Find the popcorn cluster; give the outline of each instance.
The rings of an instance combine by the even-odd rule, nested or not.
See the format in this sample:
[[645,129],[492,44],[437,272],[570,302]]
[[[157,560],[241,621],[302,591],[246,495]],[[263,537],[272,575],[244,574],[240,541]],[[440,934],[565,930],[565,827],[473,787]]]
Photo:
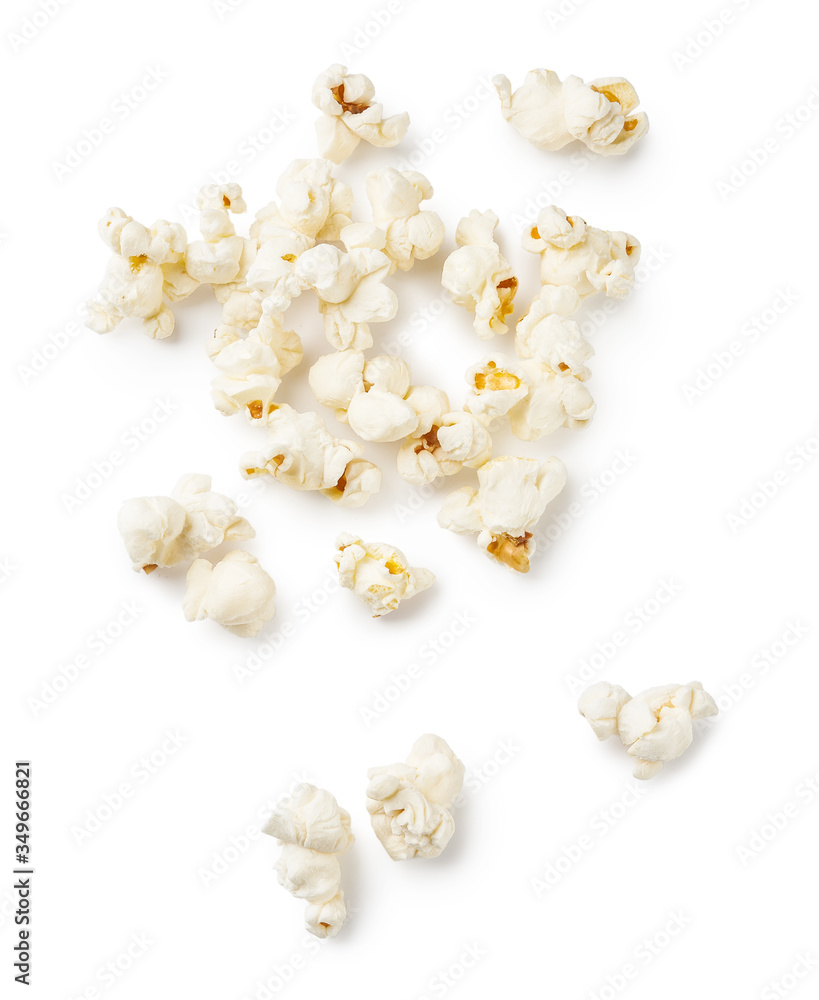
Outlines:
[[350,828],[350,816],[329,792],[309,784],[301,784],[292,796],[277,806],[262,832],[279,839],[282,849],[276,869],[281,885],[294,896],[306,900],[305,924],[308,931],[319,938],[336,937],[346,918],[346,907],[342,890],[339,857],[349,851],[355,840]]
[[[221,306],[221,317],[206,347],[215,371],[210,390],[215,408],[226,417],[241,414],[265,436],[239,460],[243,477],[268,477],[295,490],[319,492],[342,507],[360,507],[381,490],[382,472],[365,454],[366,443],[395,443],[398,474],[411,484],[424,485],[473,469],[478,485],[459,488],[443,501],[438,524],[455,532],[476,534],[479,547],[490,557],[518,573],[529,570],[537,522],[567,481],[563,462],[492,454],[495,423],[502,420],[521,441],[537,441],[561,428],[581,429],[590,423],[596,408],[587,386],[594,351],[574,318],[586,298],[599,293],[620,300],[630,292],[641,246],[630,234],[597,229],[551,205],[523,237],[523,248],[540,256],[540,291],[515,325],[514,359],[492,351],[467,371],[465,397],[456,403],[438,386],[414,383],[409,365],[397,356],[373,353],[375,326],[395,318],[399,301],[389,279],[436,255],[444,245],[445,227],[439,215],[423,206],[435,193],[423,174],[383,165],[366,176],[369,219],[355,219],[353,192],[333,171],[362,142],[389,149],[404,137],[410,120],[405,113],[386,117],[369,78],[334,64],[317,78],[313,90],[319,158],[293,160],[278,180],[275,199],[258,211],[243,236],[235,224],[248,210],[239,184],[207,184],[197,196],[199,238],[189,240],[183,227],[160,219],[149,229],[114,207],[102,218],[98,230],[112,253],[100,290],[89,306],[89,327],[107,333],[127,317],[139,317],[148,336],[164,339],[174,331],[171,305],[206,284]],[[185,608],[189,620],[211,617],[239,635],[255,635],[275,608],[272,581],[251,557],[234,556],[215,567],[198,557],[222,541],[252,536],[243,518],[232,524],[224,498],[211,493],[194,524],[183,496],[129,501],[119,519],[136,569],[191,562]],[[591,84],[538,69],[516,93],[504,76],[496,78],[504,117],[544,148],[557,149],[574,138],[603,153],[624,153],[648,128],[632,87],[623,79],[596,80]],[[521,281],[496,240],[498,216],[490,210],[472,210],[457,224],[454,249],[442,264],[441,281],[453,303],[467,310],[479,340],[507,334]],[[336,437],[317,411],[301,412],[281,399],[281,387],[303,361],[303,344],[286,319],[294,299],[312,297],[332,351],[315,360],[306,377],[317,401],[350,428],[350,437]],[[400,571],[380,599],[371,588],[381,556],[358,540],[337,560],[345,582],[368,601],[378,617],[432,581],[429,571]],[[242,586],[243,608],[234,605],[227,589]],[[358,545],[365,553],[351,566]]]
[[649,689],[633,698],[621,687],[600,681],[588,688],[579,699],[578,709],[590,724],[596,736],[602,741],[617,734],[634,762],[634,776],[639,779],[649,779],[659,773],[665,763],[679,757],[693,741],[693,721],[718,714],[716,703],[698,681],[683,685],[668,685]]

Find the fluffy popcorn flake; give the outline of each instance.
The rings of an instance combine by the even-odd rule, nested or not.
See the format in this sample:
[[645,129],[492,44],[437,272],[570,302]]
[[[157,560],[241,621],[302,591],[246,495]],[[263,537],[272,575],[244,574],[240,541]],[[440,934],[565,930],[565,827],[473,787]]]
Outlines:
[[301,784],[291,796],[277,806],[263,829],[264,833],[277,839],[282,846],[281,855],[275,867],[280,883],[291,894],[306,901],[305,922],[308,931],[320,938],[335,937],[346,919],[346,908],[341,887],[341,871],[339,857],[349,851],[355,839],[351,831],[350,816],[329,792],[309,784]]
[[314,83],[312,97],[313,103],[323,114],[315,123],[320,155],[338,164],[349,157],[362,140],[378,147],[392,147],[398,144],[406,133],[410,117],[404,113],[385,118],[381,104],[375,102],[375,91],[372,82],[362,74],[348,74],[347,68],[339,64],[334,64],[321,74]]
[[278,202],[271,202],[258,212],[249,234],[261,244],[272,238],[280,237],[288,231],[313,240],[334,241],[339,240],[341,231],[351,223],[353,196],[351,188],[333,176],[333,163],[326,159],[295,159],[279,178],[277,185]]
[[513,433],[521,440],[535,441],[561,428],[582,429],[588,425],[596,411],[596,405],[586,384],[568,371],[555,372],[535,361],[523,362],[528,388],[527,395],[508,412]]
[[495,354],[487,357],[480,363],[469,369],[466,374],[468,389],[465,405],[465,409],[486,423],[506,414],[527,396],[529,385],[526,373],[521,365],[513,362],[501,355]]
[[383,246],[379,246],[391,260],[394,269],[410,270],[416,261],[428,259],[439,251],[445,236],[444,223],[436,213],[419,208],[422,202],[432,197],[433,189],[429,182],[422,174],[412,171],[400,171],[390,166],[369,173],[366,180],[367,193],[373,212],[373,219],[384,235]]
[[233,550],[215,565],[205,559],[197,559],[190,566],[187,577],[187,588],[183,605],[187,621],[198,621],[209,618],[237,636],[254,637],[261,631],[265,624],[273,618],[276,610],[274,581],[251,554],[243,550]]
[[462,788],[465,769],[448,744],[438,736],[427,734],[416,741],[405,763],[399,763],[368,770],[367,805],[374,831],[392,860],[438,857],[446,847],[454,832],[454,817],[451,810]]
[[188,474],[180,478],[170,496],[133,498],[124,502],[118,515],[118,526],[135,571],[151,572],[158,567],[171,567],[193,559],[226,541],[245,540],[255,537],[255,531],[246,520],[237,515],[237,505],[226,496],[211,491],[211,477],[204,475]]
[[427,569],[411,567],[405,556],[400,550],[386,544],[365,542],[356,536],[348,533],[343,533],[337,538],[335,560],[339,573],[339,580],[342,586],[351,590],[371,608],[374,618],[380,617],[396,610],[402,601],[410,599],[431,586],[435,578],[433,573]]
[[535,459],[504,456],[489,460],[478,469],[479,489],[467,486],[455,491],[446,498],[438,516],[440,526],[461,534],[476,533],[478,544],[489,556],[517,572],[526,573],[530,567],[530,559],[536,548],[533,530],[548,505],[562,490],[566,481],[566,466],[557,457],[551,457],[542,464]]

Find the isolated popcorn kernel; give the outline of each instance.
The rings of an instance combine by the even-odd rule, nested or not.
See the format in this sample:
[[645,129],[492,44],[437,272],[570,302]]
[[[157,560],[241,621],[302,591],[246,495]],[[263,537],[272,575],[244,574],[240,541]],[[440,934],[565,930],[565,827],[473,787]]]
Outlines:
[[197,559],[190,566],[187,577],[187,588],[183,605],[187,621],[198,621],[209,618],[239,637],[255,637],[275,615],[276,607],[275,600],[276,588],[272,579],[262,568],[255,557],[243,550],[231,550],[221,561],[214,565],[206,559]]
[[353,534],[343,532],[336,540],[335,562],[338,569],[341,586],[352,591],[371,608],[373,618],[381,617],[396,610],[402,601],[408,600],[431,586],[436,577],[430,570],[410,566],[404,554],[398,549],[380,542],[365,542]]

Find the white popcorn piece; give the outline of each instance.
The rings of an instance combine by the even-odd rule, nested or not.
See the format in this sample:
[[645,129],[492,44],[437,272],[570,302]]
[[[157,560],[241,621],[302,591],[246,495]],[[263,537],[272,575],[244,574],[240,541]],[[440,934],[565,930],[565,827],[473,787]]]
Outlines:
[[209,618],[237,636],[254,638],[274,616],[276,610],[274,581],[251,554],[243,550],[232,550],[216,565],[205,559],[196,559],[190,566],[187,576],[187,587],[183,606],[187,621],[199,621]]
[[368,770],[367,807],[375,834],[393,860],[439,857],[454,833],[454,819],[451,809],[462,789],[465,768],[446,742],[438,736],[427,734],[417,739],[405,762]]
[[668,761],[678,758],[693,741],[693,721],[719,714],[713,698],[696,681],[682,686],[673,684],[649,689],[633,698],[621,687],[602,682],[593,685],[584,692],[579,701],[578,708],[600,740],[617,734],[634,762],[634,777],[646,780],[656,775]]
[[469,388],[466,396],[465,409],[486,423],[506,414],[526,397],[529,390],[529,384],[526,372],[520,364],[513,362],[499,354],[492,354],[466,372],[466,381]]
[[308,382],[318,402],[334,410],[335,418],[342,422],[347,422],[347,410],[353,397],[359,392],[364,390],[364,369],[366,361],[364,352],[348,349],[319,357],[309,371]]
[[115,329],[124,318],[141,318],[143,332],[153,339],[164,339],[173,333],[175,317],[163,299],[177,301],[192,293],[199,284],[185,270],[184,260],[187,246],[187,237],[183,226],[158,219],[150,229],[135,221],[118,208],[111,208],[98,223],[99,235],[112,251],[103,280],[95,297],[87,303],[87,327],[98,333],[107,333]]
[[522,365],[526,374],[527,395],[508,412],[513,433],[521,440],[535,441],[561,428],[582,429],[588,425],[596,411],[596,405],[586,384],[568,371],[555,372],[535,361],[524,361]]
[[542,464],[535,459],[503,456],[489,460],[478,469],[479,488],[464,487],[447,496],[438,516],[440,526],[458,533],[478,533],[477,544],[491,557],[515,571],[525,573],[529,571],[531,558],[536,548],[533,530],[548,505],[562,490],[566,481],[566,467],[559,458],[551,457]]
[[346,919],[346,907],[341,886],[341,870],[338,858],[349,851],[355,840],[351,830],[350,816],[329,792],[309,784],[300,784],[292,796],[277,806],[263,829],[264,833],[277,839],[283,846],[276,870],[281,885],[295,897],[306,900],[308,904],[305,915],[306,929],[319,938],[335,937]]
[[430,484],[441,477],[455,474],[465,467],[478,468],[491,458],[492,442],[488,430],[478,418],[469,412],[450,410],[448,397],[443,391],[430,386],[413,386],[406,398],[418,415],[418,428],[402,445],[397,456],[398,473],[406,480],[418,485]]
[[312,240],[335,241],[339,239],[341,231],[351,223],[353,193],[350,187],[333,176],[333,163],[326,159],[295,159],[287,168],[277,182],[278,202],[271,202],[258,212],[249,233],[260,245],[289,231]]
[[312,288],[319,300],[319,308],[324,318],[325,333],[330,344],[338,350],[350,348],[364,350],[372,346],[373,341],[368,323],[388,321],[396,315],[398,304],[396,294],[382,283],[391,267],[389,257],[379,251],[365,248],[355,248],[347,253],[329,244],[321,244],[304,252],[295,263],[295,278],[305,288]]
[[445,261],[442,274],[442,285],[451,295],[452,301],[475,314],[473,325],[480,338],[486,340],[509,329],[503,320],[513,311],[518,282],[511,266],[501,253],[493,235],[499,219],[492,211],[482,212],[474,210],[457,226],[456,239],[459,247]]
[[273,400],[284,375],[301,361],[302,345],[298,337],[293,331],[284,331],[272,316],[263,316],[256,327],[243,338],[236,327],[219,327],[209,347],[211,359],[221,374],[212,380],[212,395],[217,409],[227,416],[243,411],[252,422],[264,421],[273,408]]
[[247,272],[247,286],[264,311],[277,317],[283,316],[293,300],[305,289],[295,273],[295,264],[301,254],[315,245],[314,239],[287,228],[271,225],[267,230],[267,238],[260,245],[253,262]]
[[241,187],[233,182],[225,185],[210,184],[203,187],[196,196],[196,205],[200,210],[200,230],[203,238],[188,245],[185,255],[185,265],[188,273],[197,281],[213,285],[228,284],[240,279],[255,251],[255,243],[237,235],[230,215],[244,213],[247,207],[242,196]]
[[385,167],[367,175],[366,183],[367,195],[372,208],[374,221],[384,234],[384,245],[375,248],[383,250],[392,262],[392,270],[410,271],[416,260],[427,260],[439,251],[445,236],[445,225],[437,213],[419,208],[422,202],[432,197],[434,188],[422,174],[413,171],[403,172],[391,167]]
[[135,571],[151,572],[158,567],[168,568],[193,559],[226,541],[245,540],[255,537],[255,531],[245,519],[237,516],[237,506],[229,497],[211,491],[211,476],[188,473],[179,479],[170,496],[144,497],[124,501],[118,516],[118,526]]
[[268,475],[296,490],[319,491],[341,506],[354,507],[364,505],[371,495],[380,491],[381,475],[376,466],[362,458],[363,448],[354,442],[337,439],[330,433],[320,416],[315,412],[300,413],[289,406],[275,404],[264,420],[268,431],[268,441],[264,449],[246,454],[242,459],[242,472],[246,479]]
[[[543,287],[541,294],[533,301],[527,313],[519,321],[516,327],[515,349],[519,357],[533,360],[556,374],[565,372],[584,382],[591,374],[585,363],[594,356],[594,347],[583,337],[578,323],[555,310],[555,291],[564,291],[548,285]],[[580,301],[574,290],[569,289],[574,294],[579,307]]]
[[365,542],[353,534],[343,533],[337,538],[335,560],[339,573],[339,581],[342,587],[351,590],[371,608],[373,618],[381,617],[396,610],[400,603],[431,587],[435,579],[434,573],[426,569],[410,566],[403,552],[387,544],[375,542]]
[[623,77],[598,78],[587,85],[578,77],[569,75],[563,83],[555,72],[543,69],[536,69],[529,72],[523,85],[513,92],[510,80],[501,74],[492,79],[500,98],[503,116],[523,137],[539,148],[555,152],[574,140],[580,141],[590,150],[601,155],[623,155],[649,130],[648,117],[642,112],[636,112],[639,101],[635,88]]
[[369,78],[361,74],[348,74],[347,68],[339,64],[334,64],[321,74],[314,83],[312,95],[313,102],[323,115],[315,122],[320,155],[338,163],[348,158],[362,140],[378,147],[393,147],[403,139],[409,124],[409,115],[404,113],[384,118],[382,105],[375,102],[375,89]]
[[524,237],[522,243],[524,249],[541,255],[540,278],[542,285],[567,286],[575,290],[581,300],[598,292],[615,299],[623,299],[628,295],[634,285],[634,269],[640,257],[640,243],[626,232],[610,232],[588,226],[580,216],[569,216],[561,209],[553,205],[542,210],[536,223]]

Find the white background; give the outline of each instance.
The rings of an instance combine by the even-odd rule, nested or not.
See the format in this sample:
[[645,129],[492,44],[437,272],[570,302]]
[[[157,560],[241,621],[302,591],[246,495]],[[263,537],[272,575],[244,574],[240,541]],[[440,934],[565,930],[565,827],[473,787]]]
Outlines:
[[[801,953],[817,958],[815,888],[819,803],[804,781],[816,773],[816,509],[819,451],[812,285],[815,279],[817,129],[816,10],[797,0],[738,3],[718,2],[450,3],[402,0],[383,27],[372,20],[386,0],[294,4],[71,0],[22,42],[16,38],[40,6],[16,0],[2,8],[3,138],[0,263],[4,284],[2,609],[6,642],[0,842],[0,975],[12,994],[13,761],[33,760],[33,996],[46,998],[264,997],[528,997],[739,998],[816,996],[819,974],[788,978]],[[394,472],[392,446],[367,449],[385,470],[383,493],[357,512],[269,483],[248,492],[237,463],[261,432],[212,408],[205,344],[220,311],[204,289],[178,308],[174,338],[152,343],[130,321],[105,338],[83,329],[79,311],[107,262],[95,221],[112,204],[147,223],[164,216],[197,231],[190,209],[196,189],[233,160],[252,213],[274,197],[276,178],[292,158],[315,156],[312,78],[336,60],[371,76],[387,112],[410,111],[411,131],[397,151],[360,148],[338,173],[357,189],[357,219],[369,217],[361,183],[368,170],[414,153],[449,232],[441,256],[391,280],[402,310],[374,332],[382,346],[403,337],[416,381],[441,383],[460,406],[463,371],[485,354],[465,312],[440,302],[439,271],[459,218],[475,207],[499,213],[501,246],[519,270],[519,316],[538,289],[538,261],[518,246],[528,207],[552,201],[604,228],[629,230],[644,244],[640,287],[608,315],[594,299],[582,314],[596,348],[591,386],[599,408],[592,427],[527,446],[500,435],[496,451],[564,458],[570,482],[541,525],[554,542],[537,554],[529,577],[516,576],[435,523],[441,496],[466,474],[418,501]],[[259,640],[239,640],[210,623],[186,624],[181,609],[185,570],[132,574],[114,523],[123,498],[168,492],[186,471],[211,473],[215,488],[243,500],[258,537],[248,545],[278,581],[279,615]],[[637,86],[652,129],[629,156],[590,162],[534,149],[505,124],[484,79],[544,66],[585,77],[625,74]],[[272,867],[278,848],[257,829],[274,802],[303,775],[331,791],[352,814],[358,843],[343,864],[351,918],[337,939],[317,944],[302,929],[302,904],[279,888]],[[402,759],[417,735],[439,732],[465,761],[469,777],[453,843],[439,861],[392,863],[372,835],[362,800],[367,767]],[[724,709],[684,757],[638,788],[622,747],[598,743],[575,709],[580,665],[599,652],[586,678],[608,679],[636,693],[649,685],[700,678]],[[375,621],[329,574],[334,537],[341,529],[392,542],[438,575],[435,588],[390,618]],[[58,169],[81,140],[155,67],[163,78],[75,168]],[[307,297],[291,313],[307,356],[281,397],[309,409],[306,367],[328,347]],[[397,701],[376,700],[412,662],[423,673]],[[96,488],[69,512],[64,498],[90,477]],[[124,603],[140,609],[131,625],[116,625]],[[448,630],[459,615],[471,624],[455,642]],[[124,783],[130,796],[114,811],[106,807]],[[724,351],[736,340],[743,352],[726,369]],[[130,428],[145,421],[145,441],[134,447]],[[470,970],[460,962],[467,946],[481,954]],[[159,400],[173,413],[151,424]],[[112,641],[95,653],[97,629]],[[767,162],[748,159],[768,142]]]

